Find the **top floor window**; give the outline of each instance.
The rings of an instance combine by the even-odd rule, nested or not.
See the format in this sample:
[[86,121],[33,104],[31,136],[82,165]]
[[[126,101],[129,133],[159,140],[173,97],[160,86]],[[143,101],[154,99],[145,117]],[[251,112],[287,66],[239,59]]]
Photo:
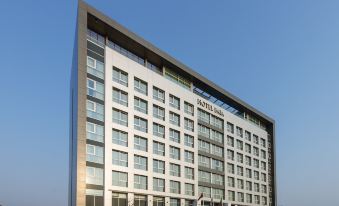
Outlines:
[[115,67],[113,67],[113,72],[112,77],[113,81],[125,86],[128,86],[128,74],[125,72]]
[[157,100],[164,103],[165,101],[165,92],[162,90],[156,87],[153,87],[153,99]]
[[177,96],[176,98],[175,96],[170,94],[169,98],[169,102],[170,106],[171,106],[179,110],[180,110],[180,100]]
[[146,95],[148,94],[147,89],[147,82],[141,80],[137,78],[135,78],[134,81],[134,87],[135,91],[137,91],[141,93]]

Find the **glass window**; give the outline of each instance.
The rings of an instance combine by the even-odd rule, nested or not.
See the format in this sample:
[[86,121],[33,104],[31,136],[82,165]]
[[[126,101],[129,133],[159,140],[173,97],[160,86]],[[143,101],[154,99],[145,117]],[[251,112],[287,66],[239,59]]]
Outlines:
[[194,195],[194,185],[192,184],[185,183],[185,195],[195,196]]
[[237,149],[242,150],[243,150],[243,142],[241,140],[237,140]]
[[210,124],[217,128],[221,129],[222,131],[223,129],[223,124],[224,124],[222,119],[219,118],[213,115],[211,115]]
[[170,163],[170,175],[179,177],[181,176],[180,173],[180,165],[174,164],[175,163]]
[[243,176],[243,167],[239,166],[237,166],[237,175],[242,176]]
[[238,192],[237,195],[239,203],[240,202],[244,202],[244,194],[242,192]]
[[238,136],[242,138],[243,136],[243,129],[237,126],[236,128],[236,132]]
[[189,151],[185,150],[185,154],[184,152],[185,157],[185,161],[189,163],[194,163],[194,153]]
[[[174,181],[170,180],[170,193],[180,194],[180,182],[176,181]],[[170,205],[172,206],[172,204]]]
[[89,29],[87,29],[87,39],[97,44],[98,46],[103,47],[105,46],[105,37],[104,37]]
[[113,108],[113,112],[112,110],[113,116],[113,120],[112,120],[113,122],[124,126],[128,126],[128,113],[117,109]]
[[194,137],[187,134],[185,134],[184,137],[185,146],[192,147],[193,149],[194,145]]
[[125,152],[118,151],[116,150],[112,150],[112,164],[115,165],[121,166],[128,167],[128,154]]
[[128,187],[128,174],[124,172],[114,171],[112,171],[112,184],[113,186]]
[[186,129],[193,132],[194,130],[194,122],[191,120],[187,118],[184,119],[184,123],[185,129]]
[[251,141],[251,133],[250,132],[245,130],[245,138],[247,141]]
[[101,62],[95,59],[88,56],[87,57],[87,73],[91,74],[99,78],[104,79],[104,63]]
[[97,163],[99,164],[103,164],[103,157],[104,153],[103,151],[103,147],[98,146],[89,144],[86,144],[86,161],[91,162]]
[[199,139],[198,142],[198,149],[201,151],[203,151],[207,153],[210,153],[210,143],[207,142]]
[[134,202],[133,206],[147,206],[147,196],[143,195],[136,195],[135,193],[134,198]]
[[165,174],[165,162],[160,160],[154,159],[153,160],[153,172],[158,173]]
[[87,100],[87,105],[86,103],[87,111],[87,117],[89,117],[100,121],[104,121],[104,106],[101,104]]
[[180,115],[177,114],[173,112],[169,112],[169,119],[170,123],[171,123],[177,126],[180,126]]
[[223,157],[223,148],[212,144],[211,147],[212,154],[217,155],[215,156]]
[[145,95],[147,95],[148,94],[147,89],[147,82],[141,80],[137,78],[134,78],[134,90],[139,92]]
[[246,181],[246,190],[251,191],[252,191],[252,182],[248,181]]
[[233,134],[234,132],[234,125],[232,123],[228,122],[227,123],[227,131]]
[[137,175],[135,173],[134,178],[134,188],[138,189],[142,189],[147,190],[147,176]]
[[227,162],[227,167],[228,173],[233,174],[234,174],[234,164],[228,163]]
[[194,206],[194,200],[185,200],[185,206]]
[[157,100],[164,103],[165,101],[165,92],[162,90],[156,87],[153,87],[153,99]]
[[146,114],[148,113],[148,106],[147,101],[144,100],[137,97],[134,97],[134,108],[135,110],[143,113]]
[[194,106],[191,104],[185,101],[184,104],[184,109],[185,113],[190,114],[188,115],[194,116]]
[[209,165],[211,165],[210,163],[211,161],[209,157],[205,157],[205,156],[200,155],[198,156],[199,158],[199,164],[197,165],[202,166],[208,168],[212,167]]
[[211,188],[203,186],[199,186],[198,189],[199,194],[203,193],[203,197],[210,198],[211,196]]
[[160,156],[165,156],[165,144],[159,142],[153,141],[153,154],[162,155]]
[[145,151],[147,152],[147,148],[148,144],[147,143],[147,139],[136,135],[134,137],[134,149],[138,150]]
[[227,136],[227,145],[233,147],[234,147],[234,138],[229,136]]
[[212,167],[210,168],[220,171],[224,171],[224,168],[223,161],[215,160],[217,159],[212,159]]
[[91,167],[87,166],[86,169],[86,184],[101,185],[103,185],[103,169],[101,168]]
[[162,125],[155,123],[153,123],[153,135],[155,135],[155,136],[164,138],[165,136],[165,127]]
[[113,129],[112,132],[112,143],[115,144],[121,145],[124,146],[128,146],[128,136],[127,132],[122,131],[115,129]]
[[251,145],[246,143],[245,146],[245,152],[249,153],[250,155],[251,153]]
[[[153,178],[153,189],[154,191],[165,192],[165,180],[160,178]],[[153,202],[158,199],[153,198]],[[164,201],[163,203],[162,201],[163,205],[161,206],[164,206]],[[158,204],[158,201],[157,202]]]
[[251,157],[249,156],[245,156],[245,164],[249,166],[251,166]]
[[211,183],[211,173],[204,171],[199,170],[198,173],[198,177],[199,181],[207,183]]
[[134,168],[137,169],[143,170],[147,171],[147,157],[140,156],[138,155],[134,155]]
[[231,187],[235,187],[235,179],[232,177],[228,177],[228,186]]
[[237,185],[238,189],[244,189],[244,187],[243,180],[239,179],[237,179],[237,181],[238,187]]
[[127,194],[121,193],[117,193],[113,192],[112,195],[112,205],[117,206],[127,206]]
[[134,129],[147,133],[148,129],[147,124],[147,120],[139,117],[138,116],[134,116]]
[[260,196],[258,195],[254,195],[254,198],[255,204],[260,204]]
[[180,206],[180,199],[170,198],[170,206]]
[[253,134],[253,141],[255,144],[259,144],[259,137],[257,135]]
[[198,134],[207,138],[210,138],[210,130],[209,128],[202,125],[198,124]]
[[180,132],[173,129],[169,129],[169,139],[174,142],[180,143]]
[[88,122],[86,123],[87,139],[88,139],[99,142],[104,142],[104,128],[103,126]]
[[227,151],[227,156],[229,160],[234,160],[234,151],[233,151],[229,149]]
[[224,199],[224,190],[220,189],[218,189],[212,188],[212,192],[213,198],[218,199]]
[[210,139],[214,140],[215,141],[223,144],[223,134],[212,129],[210,131]]
[[173,146],[170,146],[169,150],[170,148],[170,158],[171,158],[175,159],[180,160],[180,149]]
[[246,177],[248,178],[252,178],[252,170],[247,168],[246,169]]
[[230,201],[235,201],[235,192],[233,191],[228,191],[229,202]]
[[189,179],[194,180],[194,169],[189,167],[185,167],[185,178]]
[[265,148],[266,146],[266,140],[262,138],[260,138],[260,145]]
[[113,81],[125,86],[128,86],[128,74],[125,72],[115,67],[113,67],[113,72],[112,77]]
[[243,155],[241,153],[237,153],[237,162],[242,163],[243,163]]
[[204,122],[209,124],[210,122],[210,114],[207,112],[201,109],[198,109],[198,119]]
[[248,203],[252,203],[252,194],[246,194],[246,202]]
[[103,190],[90,189],[86,189],[85,191],[86,197],[86,204],[89,205],[99,206],[103,206]]
[[88,95],[95,98],[102,100],[104,100],[104,85],[101,83],[91,79],[87,78],[87,95]]
[[165,198],[163,197],[159,197],[153,196],[153,206],[165,206]]
[[170,94],[169,97],[169,102],[170,106],[179,110],[180,110],[180,100],[179,98],[175,96]]
[[153,105],[153,117],[154,117],[161,120],[165,120],[165,109],[159,106],[155,105]]
[[128,106],[128,93],[123,91],[116,88],[113,88],[112,96],[113,102],[126,106]]

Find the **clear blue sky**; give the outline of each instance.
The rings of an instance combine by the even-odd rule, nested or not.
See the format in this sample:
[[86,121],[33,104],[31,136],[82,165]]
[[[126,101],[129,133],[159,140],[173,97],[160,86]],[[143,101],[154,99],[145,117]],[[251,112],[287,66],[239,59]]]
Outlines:
[[[89,3],[213,81],[275,119],[277,124],[278,201],[281,206],[317,206],[322,205],[339,206],[339,31],[339,1],[323,0],[314,1],[304,0],[265,1],[261,0],[223,1],[155,1],[119,1],[90,0]],[[48,1],[39,0],[33,1],[3,0],[0,5],[1,39],[1,90],[3,95],[0,104],[0,204],[7,206],[61,206],[67,204],[68,163],[69,80],[75,27],[77,2],[68,0]]]

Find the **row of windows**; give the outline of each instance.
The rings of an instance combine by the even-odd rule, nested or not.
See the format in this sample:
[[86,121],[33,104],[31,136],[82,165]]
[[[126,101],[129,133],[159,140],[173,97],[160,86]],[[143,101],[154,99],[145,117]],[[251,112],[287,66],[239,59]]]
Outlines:
[[[235,152],[232,150],[228,149],[227,152],[227,159],[232,161],[236,161],[239,163],[245,163],[245,165],[250,166],[252,166],[252,158],[249,156],[245,155],[245,161],[244,159],[244,155],[240,153],[237,152],[236,155],[236,160],[235,159]],[[253,158],[253,165],[255,168],[259,168],[259,160],[255,158]],[[261,168],[262,170],[266,170],[266,162],[262,161],[261,162]],[[262,151],[262,158],[265,158],[266,156],[266,152],[264,151]]]
[[[124,172],[116,171],[112,171],[112,185],[115,186],[124,187],[128,187],[128,173]],[[146,190],[150,189],[148,186],[148,177],[146,176],[134,174],[134,188],[137,189],[141,189]],[[166,191],[165,179],[153,177],[153,191],[164,192]],[[176,181],[170,180],[169,185],[168,192],[176,194],[181,194],[181,186],[180,182]],[[194,196],[194,184],[185,183],[185,190],[184,194]]]
[[[227,163],[227,172],[230,174],[235,174],[235,165],[231,163]],[[240,176],[244,176],[244,167],[240,166],[237,166],[237,175]],[[252,178],[252,169],[246,168],[245,169],[245,177],[248,178]],[[253,170],[253,178],[256,180],[260,180],[259,175],[260,174],[259,171]],[[265,173],[261,173],[261,180],[265,182],[267,181],[267,178]]]
[[[128,87],[128,73],[119,69],[114,67],[113,70],[113,81]],[[134,80],[134,90],[138,92],[147,96],[148,94],[148,83],[140,79],[135,77]],[[165,91],[156,87],[153,87],[153,99],[165,103]],[[180,98],[177,97],[171,94],[169,94],[169,105],[174,108],[180,110]],[[184,112],[192,116],[194,116],[194,106],[188,102],[184,101]]]
[[[236,135],[240,137],[240,138],[244,138],[243,137],[245,133],[245,139],[246,140],[250,142],[254,141],[254,143],[259,145],[259,137],[257,135],[253,134],[253,141],[252,139],[252,134],[248,131],[245,130],[245,132],[244,131],[241,127],[236,126]],[[232,123],[228,122],[227,123],[227,131],[233,134],[234,134],[234,125]],[[266,148],[266,140],[262,138],[260,138],[260,145],[265,148]]]
[[[251,203],[258,204],[267,205],[267,197],[263,196],[262,196],[260,201],[260,196],[258,195],[246,194],[246,203]],[[228,197],[229,201],[236,201],[235,195],[236,193],[235,191],[228,191]],[[244,193],[242,192],[237,192],[237,200],[239,202],[245,202],[244,195]],[[252,198],[254,195],[254,201]]]
[[[253,145],[253,150],[251,145],[247,143],[243,144],[245,143],[241,140],[237,139],[236,142],[236,148],[239,150],[243,150],[245,149],[245,152],[250,154],[253,153],[253,155],[257,156],[258,157],[260,156],[261,158],[266,159],[266,151],[262,149],[260,150],[258,147],[254,146]],[[235,142],[233,137],[229,136],[227,136],[227,145],[231,147],[235,147]],[[245,148],[244,147],[245,144]]]
[[[244,186],[244,180],[240,179],[237,179],[237,188],[240,189],[245,189],[249,191],[259,192],[267,194],[267,186],[262,184],[261,185],[261,191],[260,188],[260,184],[258,183],[253,183],[250,181],[245,181],[246,186],[245,184]],[[233,177],[228,177],[228,186],[231,187],[235,187],[235,178]]]

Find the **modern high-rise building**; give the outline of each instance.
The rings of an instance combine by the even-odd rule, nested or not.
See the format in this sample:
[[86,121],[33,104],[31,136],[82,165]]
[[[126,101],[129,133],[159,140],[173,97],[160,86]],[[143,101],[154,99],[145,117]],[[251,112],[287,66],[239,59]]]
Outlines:
[[71,80],[70,151],[69,206],[190,206],[195,205],[222,206],[248,206],[261,205],[276,206],[276,189],[274,120],[257,110],[151,44],[87,4],[79,0]]

